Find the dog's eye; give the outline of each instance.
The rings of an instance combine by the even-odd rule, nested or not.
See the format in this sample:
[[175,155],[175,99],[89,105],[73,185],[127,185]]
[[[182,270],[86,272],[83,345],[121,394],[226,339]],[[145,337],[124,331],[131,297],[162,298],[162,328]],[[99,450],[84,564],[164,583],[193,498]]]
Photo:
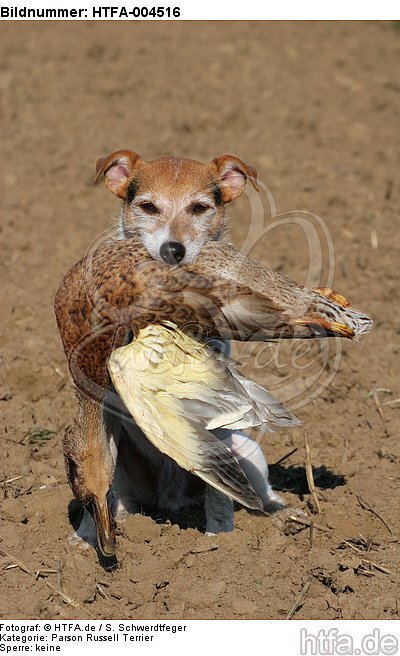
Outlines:
[[210,207],[204,204],[200,203],[195,203],[191,208],[191,212],[194,214],[201,214],[205,212],[206,210],[210,209]]
[[155,214],[159,212],[158,208],[152,203],[150,202],[144,202],[140,204],[141,209],[145,211],[146,213],[151,214]]

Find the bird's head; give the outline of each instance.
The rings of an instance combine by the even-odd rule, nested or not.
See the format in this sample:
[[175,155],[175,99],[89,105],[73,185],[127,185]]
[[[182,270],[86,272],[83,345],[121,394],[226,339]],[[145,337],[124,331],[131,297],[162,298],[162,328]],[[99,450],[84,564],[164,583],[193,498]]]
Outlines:
[[112,481],[113,468],[110,455],[102,449],[102,444],[97,442],[89,449],[79,430],[79,425],[74,424],[66,430],[64,441],[64,454],[68,479],[75,496],[88,510],[92,516],[95,523],[99,550],[104,557],[112,557],[115,553],[115,537],[113,521],[109,506],[107,497]]

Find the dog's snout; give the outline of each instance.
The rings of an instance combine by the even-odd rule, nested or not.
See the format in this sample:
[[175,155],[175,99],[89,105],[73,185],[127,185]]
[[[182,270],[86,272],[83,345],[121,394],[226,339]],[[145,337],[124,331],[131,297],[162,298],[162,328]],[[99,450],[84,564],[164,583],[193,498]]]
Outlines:
[[170,241],[163,243],[160,249],[160,255],[165,262],[169,264],[176,264],[180,262],[184,258],[186,251],[185,246],[180,242]]

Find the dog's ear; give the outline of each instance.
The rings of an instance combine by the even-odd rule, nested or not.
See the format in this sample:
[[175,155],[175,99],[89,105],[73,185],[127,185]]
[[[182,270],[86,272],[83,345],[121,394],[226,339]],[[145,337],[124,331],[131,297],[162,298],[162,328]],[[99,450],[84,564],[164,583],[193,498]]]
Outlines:
[[210,165],[214,171],[221,186],[223,203],[227,203],[232,201],[241,195],[244,190],[247,178],[249,179],[254,188],[258,191],[257,178],[257,172],[254,167],[246,164],[237,157],[229,155],[224,155],[214,159]]
[[125,199],[129,182],[132,178],[135,166],[140,157],[138,154],[128,150],[121,150],[115,152],[108,156],[98,159],[96,163],[96,175],[93,183],[98,182],[102,175],[104,175],[107,188],[113,193],[121,199]]

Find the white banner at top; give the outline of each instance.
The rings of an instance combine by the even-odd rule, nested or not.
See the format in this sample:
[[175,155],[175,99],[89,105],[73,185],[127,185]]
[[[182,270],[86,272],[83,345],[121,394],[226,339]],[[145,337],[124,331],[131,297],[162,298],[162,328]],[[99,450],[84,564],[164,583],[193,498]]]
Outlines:
[[149,21],[204,20],[320,20],[395,20],[398,15],[398,7],[393,0],[382,0],[378,3],[367,0],[363,3],[345,0],[329,0],[325,2],[318,0],[285,0],[285,2],[245,2],[237,0],[204,0],[198,1],[190,0],[15,0],[0,0],[0,19],[5,20],[109,20],[136,21],[145,20]]

